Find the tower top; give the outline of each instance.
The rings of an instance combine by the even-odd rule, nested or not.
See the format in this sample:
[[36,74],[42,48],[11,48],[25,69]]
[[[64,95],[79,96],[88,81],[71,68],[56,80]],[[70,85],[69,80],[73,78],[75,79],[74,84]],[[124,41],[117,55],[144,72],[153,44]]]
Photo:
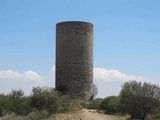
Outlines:
[[83,21],[61,21],[63,22],[59,22],[55,25],[64,24],[87,24],[93,26],[93,24],[89,22]]

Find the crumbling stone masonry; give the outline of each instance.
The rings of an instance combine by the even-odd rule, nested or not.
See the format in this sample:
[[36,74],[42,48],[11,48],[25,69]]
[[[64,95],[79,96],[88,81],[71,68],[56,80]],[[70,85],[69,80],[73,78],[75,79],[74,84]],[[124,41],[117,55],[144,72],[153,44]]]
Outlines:
[[69,95],[72,99],[73,98],[84,100],[88,100],[92,98],[93,94],[93,26],[91,23],[78,21],[69,21],[67,22],[63,22],[57,23],[56,28],[56,89],[60,91],[65,94]]

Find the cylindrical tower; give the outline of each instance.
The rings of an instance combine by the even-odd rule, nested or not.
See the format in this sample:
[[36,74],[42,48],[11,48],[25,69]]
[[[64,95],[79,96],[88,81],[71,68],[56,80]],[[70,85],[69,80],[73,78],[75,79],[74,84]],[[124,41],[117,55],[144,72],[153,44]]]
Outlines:
[[92,98],[93,92],[93,26],[91,23],[78,21],[70,21],[66,22],[61,22],[56,25],[56,89],[60,91],[65,94],[69,95],[72,98],[86,100],[90,100],[88,99]]

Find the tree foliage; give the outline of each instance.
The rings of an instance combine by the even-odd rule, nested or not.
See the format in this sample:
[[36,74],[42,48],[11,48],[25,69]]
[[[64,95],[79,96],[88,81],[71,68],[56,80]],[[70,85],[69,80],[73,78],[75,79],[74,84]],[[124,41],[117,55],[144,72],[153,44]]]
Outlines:
[[133,81],[129,81],[131,82],[126,82],[122,88],[122,89],[120,93],[120,102],[122,103],[123,107],[122,107],[124,112],[129,113],[133,119],[134,118],[144,120],[147,114],[150,113],[152,109],[156,108],[160,103],[160,87],[158,85],[154,85],[149,83],[144,83]]

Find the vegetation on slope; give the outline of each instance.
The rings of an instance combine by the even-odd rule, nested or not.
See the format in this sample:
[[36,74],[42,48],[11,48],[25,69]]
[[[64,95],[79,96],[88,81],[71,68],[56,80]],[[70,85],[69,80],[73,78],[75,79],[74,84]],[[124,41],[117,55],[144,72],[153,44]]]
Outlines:
[[[25,96],[23,91],[21,90],[12,90],[11,94],[4,95],[6,94],[1,94],[0,97],[0,112],[1,120],[36,120],[44,120],[57,113],[64,113],[71,110],[76,112],[77,107],[74,106],[79,106],[79,102],[78,104],[74,104],[70,99],[54,89],[45,87],[44,88],[36,87],[37,88],[33,88],[32,93],[30,96]],[[127,82],[123,85],[119,96],[110,96],[103,99],[99,98],[96,99],[92,101],[86,102],[88,103],[83,103],[82,107],[89,109],[95,109],[99,112],[105,111],[103,112],[107,114],[118,115],[122,115],[127,114],[131,116],[131,119],[146,120],[159,120],[160,118],[160,88],[159,86],[148,83],[144,83],[133,81],[129,81],[131,82]]]

